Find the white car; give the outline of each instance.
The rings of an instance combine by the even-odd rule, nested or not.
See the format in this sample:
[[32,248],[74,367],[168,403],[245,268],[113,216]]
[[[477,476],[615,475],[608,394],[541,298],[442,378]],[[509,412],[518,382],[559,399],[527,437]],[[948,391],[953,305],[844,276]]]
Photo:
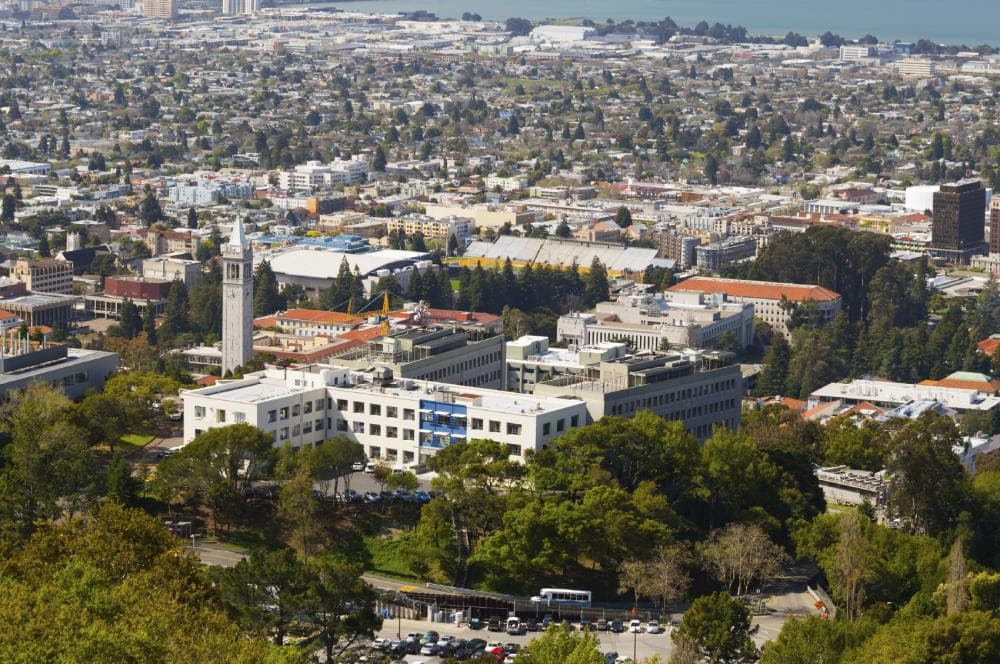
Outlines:
[[630,633],[643,633],[643,629],[641,623],[641,621],[637,619],[634,619],[629,622],[628,631]]
[[664,632],[663,628],[657,620],[650,620],[647,624],[646,628],[646,632],[650,634],[659,634]]
[[362,462],[355,462],[352,466],[352,471],[363,471],[366,465]]

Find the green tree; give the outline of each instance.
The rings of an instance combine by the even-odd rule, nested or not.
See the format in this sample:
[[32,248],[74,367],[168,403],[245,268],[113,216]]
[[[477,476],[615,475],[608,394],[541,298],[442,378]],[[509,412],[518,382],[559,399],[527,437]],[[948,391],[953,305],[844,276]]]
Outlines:
[[625,206],[620,206],[616,212],[615,221],[619,227],[626,228],[632,225],[632,216],[630,210]]
[[754,393],[760,396],[768,396],[785,395],[788,371],[791,354],[791,350],[787,341],[783,335],[777,334],[772,337],[772,342],[763,360],[764,368],[759,377]]
[[263,637],[271,635],[276,645],[282,645],[287,631],[301,611],[307,606],[311,581],[307,567],[291,549],[281,549],[269,552],[263,551],[256,552],[233,567],[222,571],[218,576],[222,600],[240,626]]
[[570,632],[567,626],[552,624],[541,637],[531,640],[517,659],[527,664],[604,664],[605,659],[600,650],[600,642],[595,634],[589,633],[578,634]]
[[610,296],[610,286],[606,269],[599,259],[595,256],[592,262],[586,278],[586,287],[583,296],[588,307],[592,307],[598,303],[608,300]]
[[283,484],[279,492],[278,514],[289,527],[293,546],[302,556],[308,559],[316,544],[320,529],[319,517],[320,505],[313,491],[313,481],[308,468],[303,467],[288,481]]
[[269,261],[265,260],[258,265],[254,272],[253,278],[254,282],[253,289],[253,316],[263,316],[271,314],[287,306],[278,289],[278,283]]
[[47,236],[44,232],[39,239],[38,244],[38,252],[39,256],[44,258],[51,257],[51,253],[50,246]]
[[2,201],[2,212],[0,212],[0,219],[5,223],[9,223],[13,221],[15,217],[16,204],[16,200],[12,194],[4,194]]
[[187,214],[187,227],[190,229],[196,229],[198,225],[197,213],[194,207],[189,207]]
[[385,172],[387,161],[386,155],[382,146],[377,146],[374,155],[372,163],[372,170],[376,172]]
[[375,592],[362,577],[360,567],[329,559],[323,559],[310,564],[310,585],[309,600],[303,609],[307,624],[314,629],[324,648],[327,663],[336,661],[345,651],[363,641],[373,639],[375,632],[382,627],[382,619],[377,616],[374,604]]
[[139,216],[146,224],[151,224],[164,219],[164,215],[158,199],[153,191],[150,189],[145,194],[140,204]]
[[182,281],[176,279],[172,282],[168,293],[167,300],[164,310],[164,320],[159,329],[159,334],[162,340],[168,343],[178,335],[190,330],[189,317],[190,310],[187,289]]
[[128,463],[120,452],[116,452],[109,465],[106,477],[106,494],[109,500],[115,501],[125,506],[129,506],[136,500],[139,488],[137,480],[132,476],[130,467]]
[[692,647],[703,660],[715,664],[735,664],[756,662],[759,653],[751,637],[758,629],[752,626],[748,608],[741,602],[724,593],[718,592],[695,599],[685,613],[680,625],[670,636],[676,645],[686,644]]

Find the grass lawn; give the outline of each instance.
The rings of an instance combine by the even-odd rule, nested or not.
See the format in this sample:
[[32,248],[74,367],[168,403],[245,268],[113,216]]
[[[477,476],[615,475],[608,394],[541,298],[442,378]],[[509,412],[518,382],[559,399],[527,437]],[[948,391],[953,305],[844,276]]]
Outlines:
[[119,438],[119,442],[123,443],[131,447],[137,448],[141,448],[150,443],[155,437],[154,435],[133,433],[131,434],[125,434]]
[[391,539],[375,536],[364,536],[365,547],[370,551],[371,561],[369,568],[372,572],[405,579],[416,579],[417,577],[409,567],[406,561],[405,553],[409,547],[409,538],[404,535]]

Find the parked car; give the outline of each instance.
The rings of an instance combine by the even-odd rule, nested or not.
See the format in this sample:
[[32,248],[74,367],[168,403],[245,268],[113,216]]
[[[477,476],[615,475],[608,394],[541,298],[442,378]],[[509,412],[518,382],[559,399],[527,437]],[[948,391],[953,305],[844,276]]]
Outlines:
[[388,650],[392,643],[389,639],[385,638],[375,638],[370,645],[371,648],[377,650],[384,651]]
[[524,620],[527,631],[533,632],[537,632],[539,629],[539,622],[534,618],[527,618]]
[[597,620],[596,625],[596,631],[608,631],[608,621],[603,618]]
[[376,467],[375,463],[371,462],[366,463],[366,464],[364,468],[364,472],[369,473],[374,473]]
[[522,621],[516,616],[512,616],[507,618],[505,629],[508,634],[513,635],[522,635],[526,633],[526,627]]
[[498,632],[502,631],[503,627],[501,621],[499,617],[491,617],[488,621],[487,629],[491,632]]
[[435,643],[440,639],[440,635],[437,631],[429,630],[420,637],[419,642],[422,646],[428,643]]
[[541,629],[544,631],[551,625],[553,621],[553,616],[550,614],[545,614],[542,620]]
[[468,623],[468,627],[473,630],[478,630],[483,629],[484,625],[481,619],[477,618],[470,618]]
[[431,499],[430,495],[425,491],[421,490],[417,490],[413,494],[417,502],[421,503],[421,504],[429,502]]
[[611,621],[608,628],[610,632],[617,633],[621,633],[625,631],[625,628],[621,620],[616,619]]
[[630,633],[643,633],[641,621],[637,619],[634,619],[629,622],[628,631]]
[[582,619],[580,622],[580,632],[587,631],[594,631],[594,626],[593,622],[589,619]]
[[649,620],[646,627],[646,632],[650,634],[658,634],[664,631],[662,627],[657,620]]
[[378,493],[373,491],[369,491],[364,494],[364,498],[365,502],[372,503],[381,502],[381,497]]
[[605,664],[614,664],[619,656],[616,651],[610,651],[604,654]]
[[352,464],[352,471],[362,471],[366,468],[364,462],[356,462]]
[[436,642],[429,642],[422,646],[419,654],[426,656],[437,656],[440,649]]

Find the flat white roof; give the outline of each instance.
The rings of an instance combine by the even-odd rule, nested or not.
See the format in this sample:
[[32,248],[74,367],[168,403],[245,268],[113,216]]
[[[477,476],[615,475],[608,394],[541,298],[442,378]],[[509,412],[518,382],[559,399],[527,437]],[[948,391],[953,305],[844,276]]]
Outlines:
[[957,410],[970,410],[987,411],[1000,405],[1000,398],[978,390],[903,383],[865,379],[859,379],[846,383],[831,383],[816,390],[810,395],[811,399],[833,400],[840,399],[867,401],[900,405],[914,401],[937,401],[949,408]]
[[363,277],[381,270],[404,266],[428,258],[428,253],[397,250],[384,250],[361,253],[346,253],[315,246],[299,246],[277,251],[266,257],[269,261],[274,272],[294,276],[325,279],[337,277],[342,262],[345,258],[353,272],[356,268]]

